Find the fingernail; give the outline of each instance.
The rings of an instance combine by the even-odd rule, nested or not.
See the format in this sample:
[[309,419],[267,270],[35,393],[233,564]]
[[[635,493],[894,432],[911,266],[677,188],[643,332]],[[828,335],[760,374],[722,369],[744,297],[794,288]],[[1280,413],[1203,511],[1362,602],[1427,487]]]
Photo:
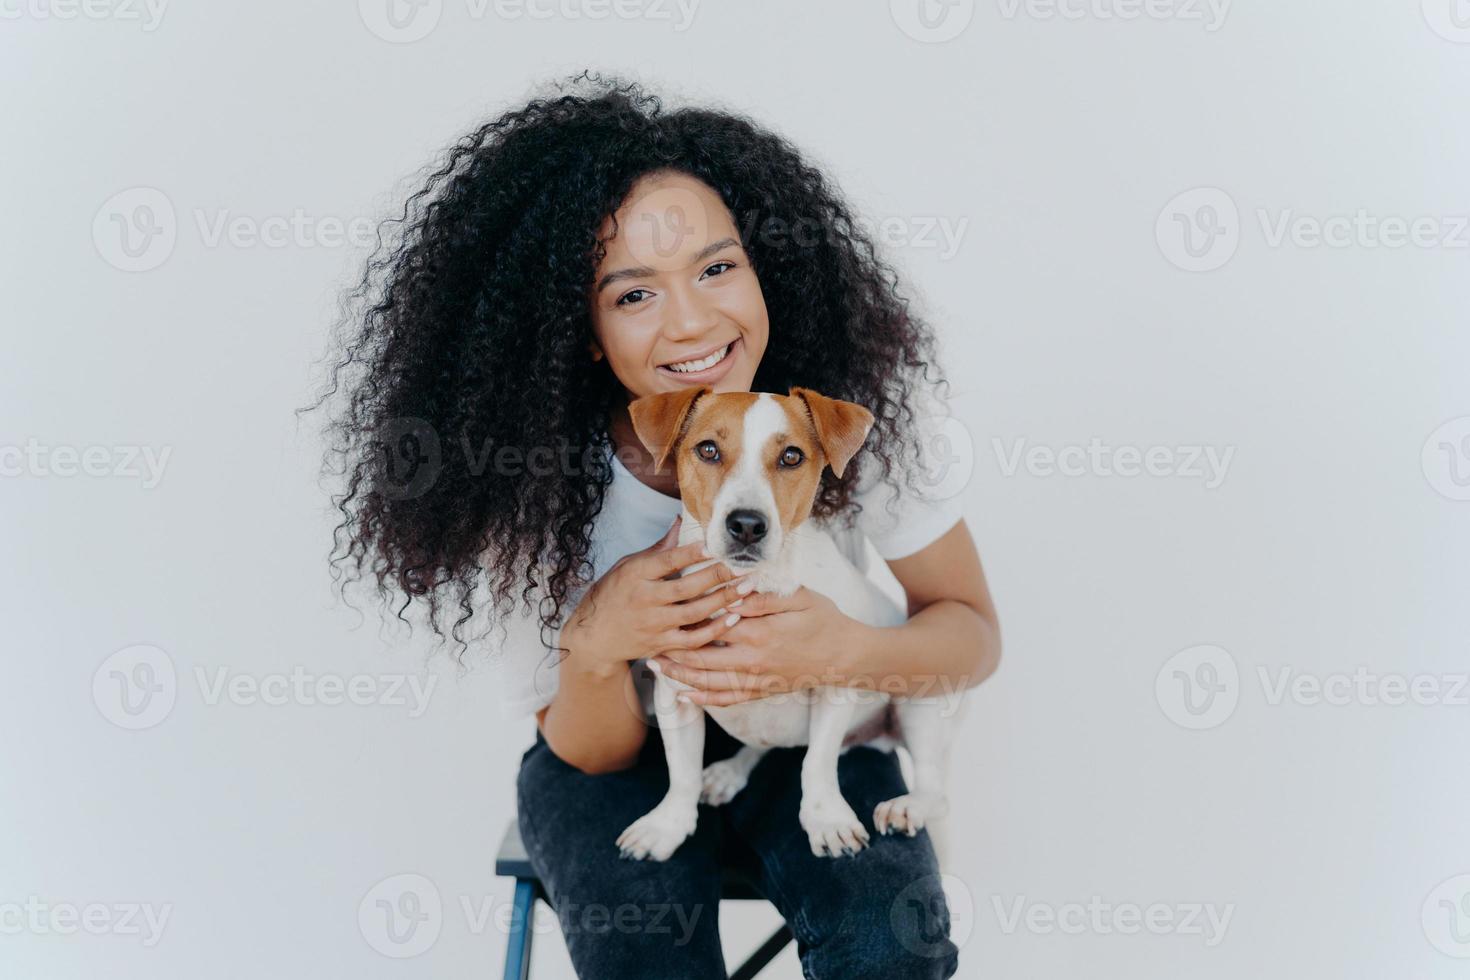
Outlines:
[[755,588],[757,583],[752,579],[747,579],[739,583],[736,589],[737,593],[742,596],[750,594]]
[[[710,614],[707,618],[710,620],[716,619],[727,612],[727,609],[722,608]],[[737,605],[739,603],[732,603],[731,606]]]
[[736,613],[732,613],[725,619],[725,624],[727,627],[732,626],[740,619],[740,615]]
[[688,695],[682,692],[676,695],[676,699],[681,702],[686,703],[692,703],[692,702]]
[[729,608],[735,608],[740,606],[743,602],[743,598],[733,602],[729,604]]

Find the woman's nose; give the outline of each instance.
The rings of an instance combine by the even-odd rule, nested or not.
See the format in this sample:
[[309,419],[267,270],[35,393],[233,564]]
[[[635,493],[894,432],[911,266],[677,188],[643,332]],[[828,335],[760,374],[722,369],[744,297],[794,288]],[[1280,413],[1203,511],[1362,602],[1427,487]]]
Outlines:
[[666,306],[668,317],[664,326],[666,335],[676,339],[690,339],[700,337],[708,332],[719,323],[713,305],[699,295],[698,291],[689,287],[676,288],[669,293],[670,302]]

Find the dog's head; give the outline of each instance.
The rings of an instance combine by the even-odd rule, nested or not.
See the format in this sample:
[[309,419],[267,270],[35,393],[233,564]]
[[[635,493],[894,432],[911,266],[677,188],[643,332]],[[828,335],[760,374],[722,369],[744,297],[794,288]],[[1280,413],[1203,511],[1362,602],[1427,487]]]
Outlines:
[[873,423],[873,415],[860,405],[829,398],[808,389],[792,388],[788,396],[748,392],[715,393],[708,387],[645,396],[629,404],[634,429],[661,471],[673,459],[684,507],[704,526],[708,553],[735,567],[752,568],[779,555],[788,534],[810,515],[824,466],[830,465],[838,477],[862,445]]

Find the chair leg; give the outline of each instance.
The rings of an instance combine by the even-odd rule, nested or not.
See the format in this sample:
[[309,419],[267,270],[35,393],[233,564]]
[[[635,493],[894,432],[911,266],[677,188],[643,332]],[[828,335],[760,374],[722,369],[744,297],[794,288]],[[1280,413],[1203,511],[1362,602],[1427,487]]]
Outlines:
[[770,937],[740,966],[731,974],[729,980],[753,980],[785,947],[794,938],[789,928],[784,924]]
[[512,911],[508,932],[506,962],[504,976],[505,980],[529,980],[530,962],[534,932],[534,917],[536,894],[535,882],[527,879],[516,879]]

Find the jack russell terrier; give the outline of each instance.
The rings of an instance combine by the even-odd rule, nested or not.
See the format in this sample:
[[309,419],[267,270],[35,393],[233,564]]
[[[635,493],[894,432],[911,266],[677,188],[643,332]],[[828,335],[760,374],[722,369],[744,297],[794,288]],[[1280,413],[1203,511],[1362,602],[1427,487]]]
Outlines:
[[[864,442],[874,418],[866,408],[796,387],[787,396],[746,392],[716,393],[704,387],[640,398],[629,406],[634,429],[660,470],[674,457],[683,508],[679,545],[702,539],[712,559],[684,569],[686,575],[721,560],[737,573],[750,572],[756,590],[786,596],[807,585],[829,597],[844,614],[875,627],[904,623],[905,613],[843,555],[830,535],[808,520],[826,464],[839,476]],[[877,805],[872,822],[879,833],[904,832],[912,836],[927,825],[937,849],[943,846],[940,823],[948,808],[944,782],[950,738],[944,698],[890,698],[870,688],[822,687],[725,706],[701,706],[676,698],[691,687],[656,671],[653,704],[666,752],[671,785],[661,803],[622,832],[617,842],[625,858],[666,860],[695,829],[699,802],[720,806],[739,793],[762,755],[771,747],[808,746],[801,770],[800,820],[816,856],[855,854],[868,844],[868,832],[838,789],[838,757],[850,744],[905,745],[913,761],[914,791]],[[703,767],[704,711],[744,745],[732,758]]]

